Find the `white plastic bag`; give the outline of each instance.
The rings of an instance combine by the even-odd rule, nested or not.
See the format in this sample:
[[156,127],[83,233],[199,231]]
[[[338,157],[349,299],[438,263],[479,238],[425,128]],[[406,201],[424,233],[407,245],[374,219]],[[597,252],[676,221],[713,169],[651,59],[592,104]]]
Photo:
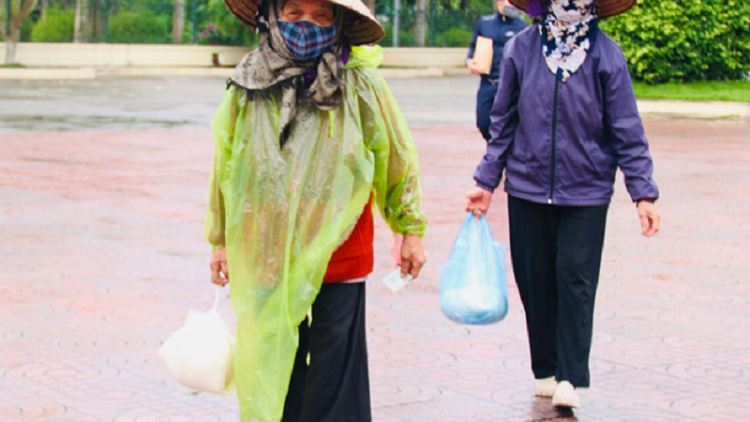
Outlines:
[[486,218],[483,214],[477,221],[470,211],[464,221],[453,246],[447,263],[440,267],[440,306],[445,316],[458,323],[483,325],[495,323],[503,319],[508,313],[507,280],[505,264],[505,246],[494,239]]
[[217,287],[213,308],[207,312],[190,311],[188,316],[183,326],[168,338],[159,350],[159,356],[165,364],[171,376],[182,385],[197,391],[225,394],[230,393],[234,387],[233,363],[234,359],[234,338],[218,313],[217,307],[220,291]]

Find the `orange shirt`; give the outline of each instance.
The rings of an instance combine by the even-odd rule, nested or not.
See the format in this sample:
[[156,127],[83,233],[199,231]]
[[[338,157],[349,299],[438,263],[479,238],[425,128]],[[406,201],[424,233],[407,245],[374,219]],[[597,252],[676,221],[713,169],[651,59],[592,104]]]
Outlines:
[[374,251],[373,247],[374,233],[374,219],[370,200],[365,207],[363,212],[349,237],[333,254],[329,262],[326,274],[323,281],[325,283],[339,282],[364,277],[371,273],[374,267]]

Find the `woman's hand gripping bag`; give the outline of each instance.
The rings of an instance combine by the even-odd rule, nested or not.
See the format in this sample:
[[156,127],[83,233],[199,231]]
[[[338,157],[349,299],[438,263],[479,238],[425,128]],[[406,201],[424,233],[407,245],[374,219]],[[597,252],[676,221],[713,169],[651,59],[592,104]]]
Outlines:
[[183,326],[168,338],[159,350],[159,356],[165,364],[171,376],[182,385],[196,391],[224,394],[230,393],[234,388],[234,339],[228,328],[217,311],[219,292],[217,287],[216,295],[213,308],[207,312],[190,311],[188,316]]
[[505,259],[506,247],[494,239],[485,215],[476,220],[469,212],[460,229],[451,251],[448,262],[440,267],[440,307],[446,317],[455,322],[464,324],[483,325],[494,323],[503,319],[508,313],[507,282]]

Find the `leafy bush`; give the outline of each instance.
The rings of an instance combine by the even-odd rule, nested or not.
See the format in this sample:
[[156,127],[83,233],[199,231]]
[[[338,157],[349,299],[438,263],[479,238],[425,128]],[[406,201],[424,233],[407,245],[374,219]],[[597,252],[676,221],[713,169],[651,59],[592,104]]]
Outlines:
[[209,24],[205,29],[197,34],[197,44],[207,44],[211,45],[222,44],[226,43],[227,41],[221,32],[215,24]]
[[[468,47],[471,36],[478,20],[481,16],[495,13],[494,6],[496,1],[478,0],[437,0],[427,2],[428,6],[426,12],[426,46],[453,46]],[[401,0],[399,12],[400,23],[399,46],[415,46],[417,0]],[[386,35],[381,44],[385,46],[392,46],[392,26],[395,15],[395,1],[376,1],[376,15],[385,28]],[[468,38],[463,31],[469,31]]]
[[204,23],[198,23],[198,44],[217,44],[243,46],[252,46],[257,45],[259,37],[252,29],[246,27],[227,10],[223,0],[209,0],[198,8],[199,21]]
[[[399,47],[413,47],[415,44],[415,36],[414,31],[411,27],[410,29],[401,29],[399,32]],[[383,39],[379,44],[386,47],[390,47],[393,46],[393,27],[390,25],[384,25],[385,35]]]
[[452,28],[442,33],[437,35],[435,45],[443,47],[468,47],[471,41],[474,32],[460,28]]
[[633,78],[651,84],[667,82],[681,82],[711,80],[739,80],[750,72],[750,2],[746,0],[681,0],[677,2],[658,0],[641,0],[635,8],[626,14],[603,21],[601,27],[621,45],[628,61]]
[[37,8],[21,23],[20,32],[20,42],[27,42],[31,41],[31,32],[34,26],[40,17],[40,12]]
[[44,12],[43,17],[36,22],[31,29],[30,38],[31,42],[72,42],[74,34],[74,29],[75,11],[72,9],[64,9],[53,7],[49,7]]
[[167,43],[171,42],[171,16],[167,15],[156,15],[144,13],[139,13],[135,11],[122,11],[117,14],[110,17],[108,28],[108,41],[112,43]]

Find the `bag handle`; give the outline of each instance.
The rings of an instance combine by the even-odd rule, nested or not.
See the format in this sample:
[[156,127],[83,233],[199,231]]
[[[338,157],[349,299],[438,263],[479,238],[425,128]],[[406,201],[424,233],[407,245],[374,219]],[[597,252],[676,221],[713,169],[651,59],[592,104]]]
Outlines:
[[216,286],[215,289],[215,296],[213,305],[212,310],[215,311],[216,311],[218,307],[218,303],[220,296],[220,295],[222,288],[221,286]]

